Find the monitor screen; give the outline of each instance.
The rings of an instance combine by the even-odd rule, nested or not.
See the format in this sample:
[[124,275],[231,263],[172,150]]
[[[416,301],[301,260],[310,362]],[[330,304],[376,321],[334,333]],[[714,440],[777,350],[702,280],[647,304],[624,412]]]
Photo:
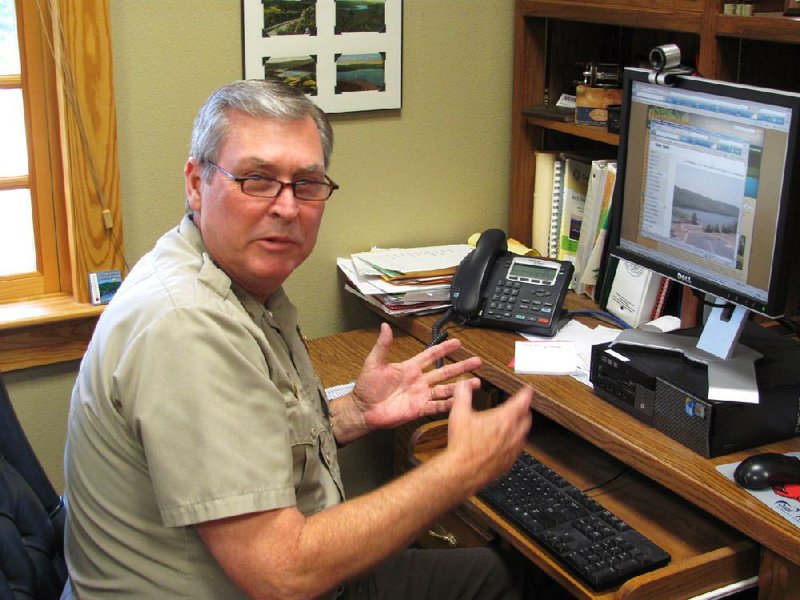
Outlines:
[[698,290],[774,318],[797,312],[800,266],[797,257],[800,235],[797,141],[800,99],[798,94],[690,77],[678,77],[674,87],[651,83],[648,69],[625,69],[618,167],[618,181],[613,205],[614,219],[611,240],[611,254],[644,266]]

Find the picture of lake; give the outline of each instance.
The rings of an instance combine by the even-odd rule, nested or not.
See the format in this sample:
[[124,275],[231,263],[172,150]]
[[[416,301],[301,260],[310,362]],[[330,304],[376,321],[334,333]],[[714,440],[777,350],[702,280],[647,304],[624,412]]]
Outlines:
[[727,266],[733,266],[735,262],[738,242],[740,213],[744,184],[742,178],[705,168],[700,168],[686,164],[677,170],[675,186],[673,187],[670,238],[688,249],[693,248],[704,256]]
[[336,33],[363,32],[385,32],[386,28],[385,21],[385,0],[336,0]]
[[355,54],[339,56],[336,61],[336,93],[385,90],[385,57],[380,53],[373,53],[369,54]]
[[294,87],[302,89],[307,95],[317,95],[317,64],[314,56],[303,56],[301,57],[288,57],[268,58],[264,60],[264,66],[265,78],[277,78]]

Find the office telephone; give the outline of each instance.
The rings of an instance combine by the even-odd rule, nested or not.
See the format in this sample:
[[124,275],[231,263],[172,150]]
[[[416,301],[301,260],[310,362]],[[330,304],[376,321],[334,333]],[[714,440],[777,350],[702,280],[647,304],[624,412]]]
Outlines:
[[498,229],[489,229],[482,233],[473,251],[464,258],[455,273],[451,287],[452,312],[468,325],[517,330],[549,337],[556,333],[566,293],[569,288],[574,268],[570,262],[550,259],[519,256],[507,251],[507,240],[504,232]]

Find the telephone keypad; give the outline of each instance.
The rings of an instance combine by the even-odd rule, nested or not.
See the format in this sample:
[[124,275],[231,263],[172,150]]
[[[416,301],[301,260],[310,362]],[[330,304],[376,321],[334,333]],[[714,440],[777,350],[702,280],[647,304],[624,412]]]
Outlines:
[[[489,281],[482,294],[483,309],[468,323],[472,325],[503,328],[530,332],[550,336],[554,335],[564,296],[572,276],[573,266],[567,261],[556,261],[549,259],[533,259],[514,257],[507,253],[492,266]],[[540,271],[531,273],[532,268]]]
[[[559,280],[552,286],[544,283],[531,281],[512,281],[503,277],[495,282],[488,288],[490,297],[483,314],[481,318],[495,321],[498,325],[503,322],[520,324],[523,329],[530,327],[530,331],[535,331],[540,328],[552,329],[554,317],[557,313],[555,305],[559,298],[554,291],[559,292],[562,286],[568,285],[568,277],[571,275],[568,270],[559,274]],[[500,267],[499,272],[506,270],[510,264],[510,258],[504,267]]]

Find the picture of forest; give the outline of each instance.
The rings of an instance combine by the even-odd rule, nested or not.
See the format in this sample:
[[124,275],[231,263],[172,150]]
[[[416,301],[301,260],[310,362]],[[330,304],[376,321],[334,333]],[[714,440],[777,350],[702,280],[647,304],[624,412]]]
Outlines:
[[385,0],[336,0],[336,33],[361,32],[385,32],[386,28],[385,21]]
[[264,11],[264,26],[262,31],[263,37],[286,35],[312,35],[316,33],[316,0],[262,0]]

